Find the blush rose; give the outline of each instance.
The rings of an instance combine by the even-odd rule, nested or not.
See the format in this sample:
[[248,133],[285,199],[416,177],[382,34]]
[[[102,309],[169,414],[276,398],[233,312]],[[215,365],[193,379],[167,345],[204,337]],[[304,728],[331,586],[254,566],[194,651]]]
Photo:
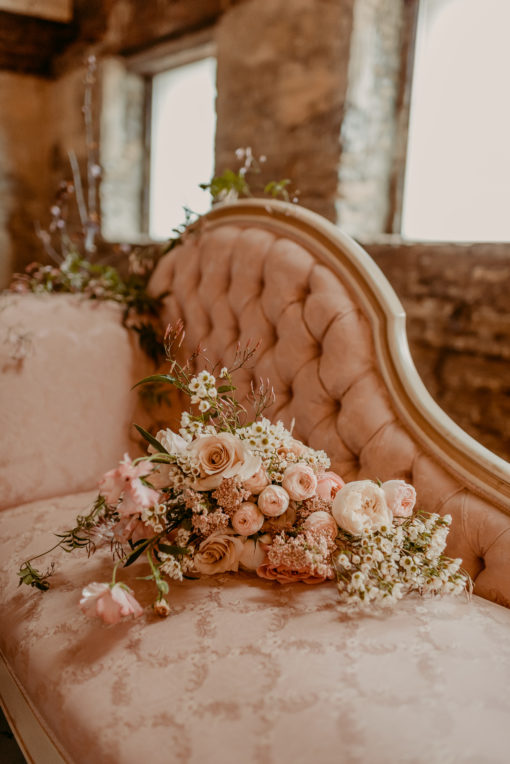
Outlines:
[[403,480],[396,479],[387,481],[383,483],[382,488],[385,494],[387,504],[394,517],[401,518],[406,518],[411,516],[416,502],[416,492],[414,487]]
[[247,490],[254,495],[258,495],[270,482],[265,469],[261,466],[254,475],[243,482],[243,487]]
[[258,507],[263,514],[268,517],[277,517],[281,515],[286,511],[289,504],[289,496],[287,492],[282,486],[276,485],[269,485],[261,492],[258,498]]
[[233,514],[231,522],[234,529],[237,533],[243,536],[249,536],[255,533],[261,529],[264,522],[264,516],[256,504],[252,502],[243,502],[237,511]]
[[317,495],[324,501],[332,501],[338,492],[345,484],[342,478],[334,472],[330,471],[331,472],[325,472],[317,478]]
[[322,583],[326,580],[325,576],[318,575],[307,569],[292,569],[281,565],[275,566],[265,562],[257,568],[257,576],[284,584],[299,582],[310,584],[317,584]]

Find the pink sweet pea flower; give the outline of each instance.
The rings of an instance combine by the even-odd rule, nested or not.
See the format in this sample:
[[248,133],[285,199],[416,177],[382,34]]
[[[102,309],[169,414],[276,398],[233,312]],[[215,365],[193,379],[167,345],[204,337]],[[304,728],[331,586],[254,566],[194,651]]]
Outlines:
[[132,590],[123,584],[117,583],[112,586],[105,583],[97,583],[93,582],[83,589],[80,601],[80,608],[87,617],[99,616],[106,624],[114,624],[119,622],[123,616],[131,615],[138,617],[143,614],[143,609],[132,594]]
[[125,454],[123,460],[117,468],[110,471],[105,474],[99,484],[100,491],[110,505],[117,503],[122,495],[122,501],[118,508],[119,513],[125,516],[139,513],[142,509],[151,507],[159,502],[159,493],[141,482],[140,478],[151,473],[152,467],[148,462],[140,462],[137,466],[133,464],[128,454]]

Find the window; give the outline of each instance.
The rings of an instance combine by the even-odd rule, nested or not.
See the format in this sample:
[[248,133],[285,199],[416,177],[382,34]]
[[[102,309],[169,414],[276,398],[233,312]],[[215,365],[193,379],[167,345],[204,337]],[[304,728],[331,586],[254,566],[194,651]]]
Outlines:
[[214,170],[215,100],[216,61],[212,56],[156,74],[152,80],[150,135],[150,158],[148,220],[148,232],[152,239],[164,239],[170,236],[173,228],[184,221],[183,205],[198,213],[204,213],[210,206],[209,195],[198,187],[199,183],[210,181]]
[[408,238],[427,240],[487,241],[510,240],[510,100],[507,86],[510,67],[510,47],[507,42],[510,25],[510,2],[506,0],[421,0],[420,7],[413,79],[401,234]]
[[148,237],[165,241],[172,233],[172,229],[184,221],[184,205],[200,214],[210,207],[210,195],[198,187],[198,183],[209,182],[214,173],[216,74],[215,47],[209,30],[192,36],[160,44],[123,60],[118,57],[103,59],[101,64],[102,103],[100,125],[100,162],[103,168],[101,188],[102,234],[107,241],[145,243]]

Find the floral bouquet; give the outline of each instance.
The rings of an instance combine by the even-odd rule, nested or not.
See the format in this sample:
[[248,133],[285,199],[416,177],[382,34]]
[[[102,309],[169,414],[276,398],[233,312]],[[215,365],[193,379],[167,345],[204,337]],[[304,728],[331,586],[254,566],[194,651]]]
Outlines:
[[[402,480],[377,481],[365,480],[346,483],[331,470],[327,454],[301,444],[281,422],[272,423],[261,414],[275,398],[268,384],[251,389],[252,417],[235,396],[234,374],[254,355],[255,347],[238,348],[232,367],[192,372],[198,360],[204,358],[200,348],[182,365],[176,360],[174,350],[181,346],[185,331],[181,324],[167,330],[164,347],[171,367],[168,374],[152,375],[138,384],[171,384],[190,399],[190,409],[181,415],[179,433],[163,428],[155,436],[136,426],[149,444],[148,455],[132,461],[128,455],[100,481],[98,496],[89,514],[78,517],[76,527],[58,536],[56,546],[68,551],[85,548],[90,555],[101,544],[110,544],[115,564],[111,583],[92,583],[83,590],[80,606],[86,615],[99,615],[106,623],[115,623],[127,615],[139,616],[143,611],[129,587],[115,580],[119,565],[130,566],[143,555],[148,563],[148,576],[156,588],[154,610],[163,617],[171,612],[168,581],[243,570],[282,584],[297,582],[316,584],[335,580],[342,605],[348,610],[390,605],[412,591],[422,594],[458,593],[470,589],[470,577],[460,569],[461,559],[452,560],[443,555],[451,517],[415,512],[416,490]],[[46,590],[52,569],[43,574],[33,567],[31,558],[19,569],[20,582]]]

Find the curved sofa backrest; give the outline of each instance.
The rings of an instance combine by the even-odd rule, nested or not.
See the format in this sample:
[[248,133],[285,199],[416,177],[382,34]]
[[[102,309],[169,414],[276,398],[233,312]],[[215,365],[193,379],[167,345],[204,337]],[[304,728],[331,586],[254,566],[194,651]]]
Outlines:
[[182,352],[188,356],[200,342],[212,363],[229,364],[239,343],[261,340],[252,368],[240,372],[240,395],[248,397],[251,384],[269,378],[277,397],[267,416],[274,420],[280,419],[288,426],[294,421],[294,434],[313,447],[327,450],[335,470],[347,480],[404,478],[415,485],[423,511],[449,513],[454,517],[449,544],[450,555],[462,557],[475,582],[475,591],[488,598],[510,606],[510,465],[477,443],[452,422],[430,397],[413,367],[407,344],[404,311],[387,280],[364,250],[321,217],[293,205],[255,200],[215,208],[180,245],[160,261],[150,284],[153,291],[169,290],[162,318],[168,324],[182,318],[187,332]]

